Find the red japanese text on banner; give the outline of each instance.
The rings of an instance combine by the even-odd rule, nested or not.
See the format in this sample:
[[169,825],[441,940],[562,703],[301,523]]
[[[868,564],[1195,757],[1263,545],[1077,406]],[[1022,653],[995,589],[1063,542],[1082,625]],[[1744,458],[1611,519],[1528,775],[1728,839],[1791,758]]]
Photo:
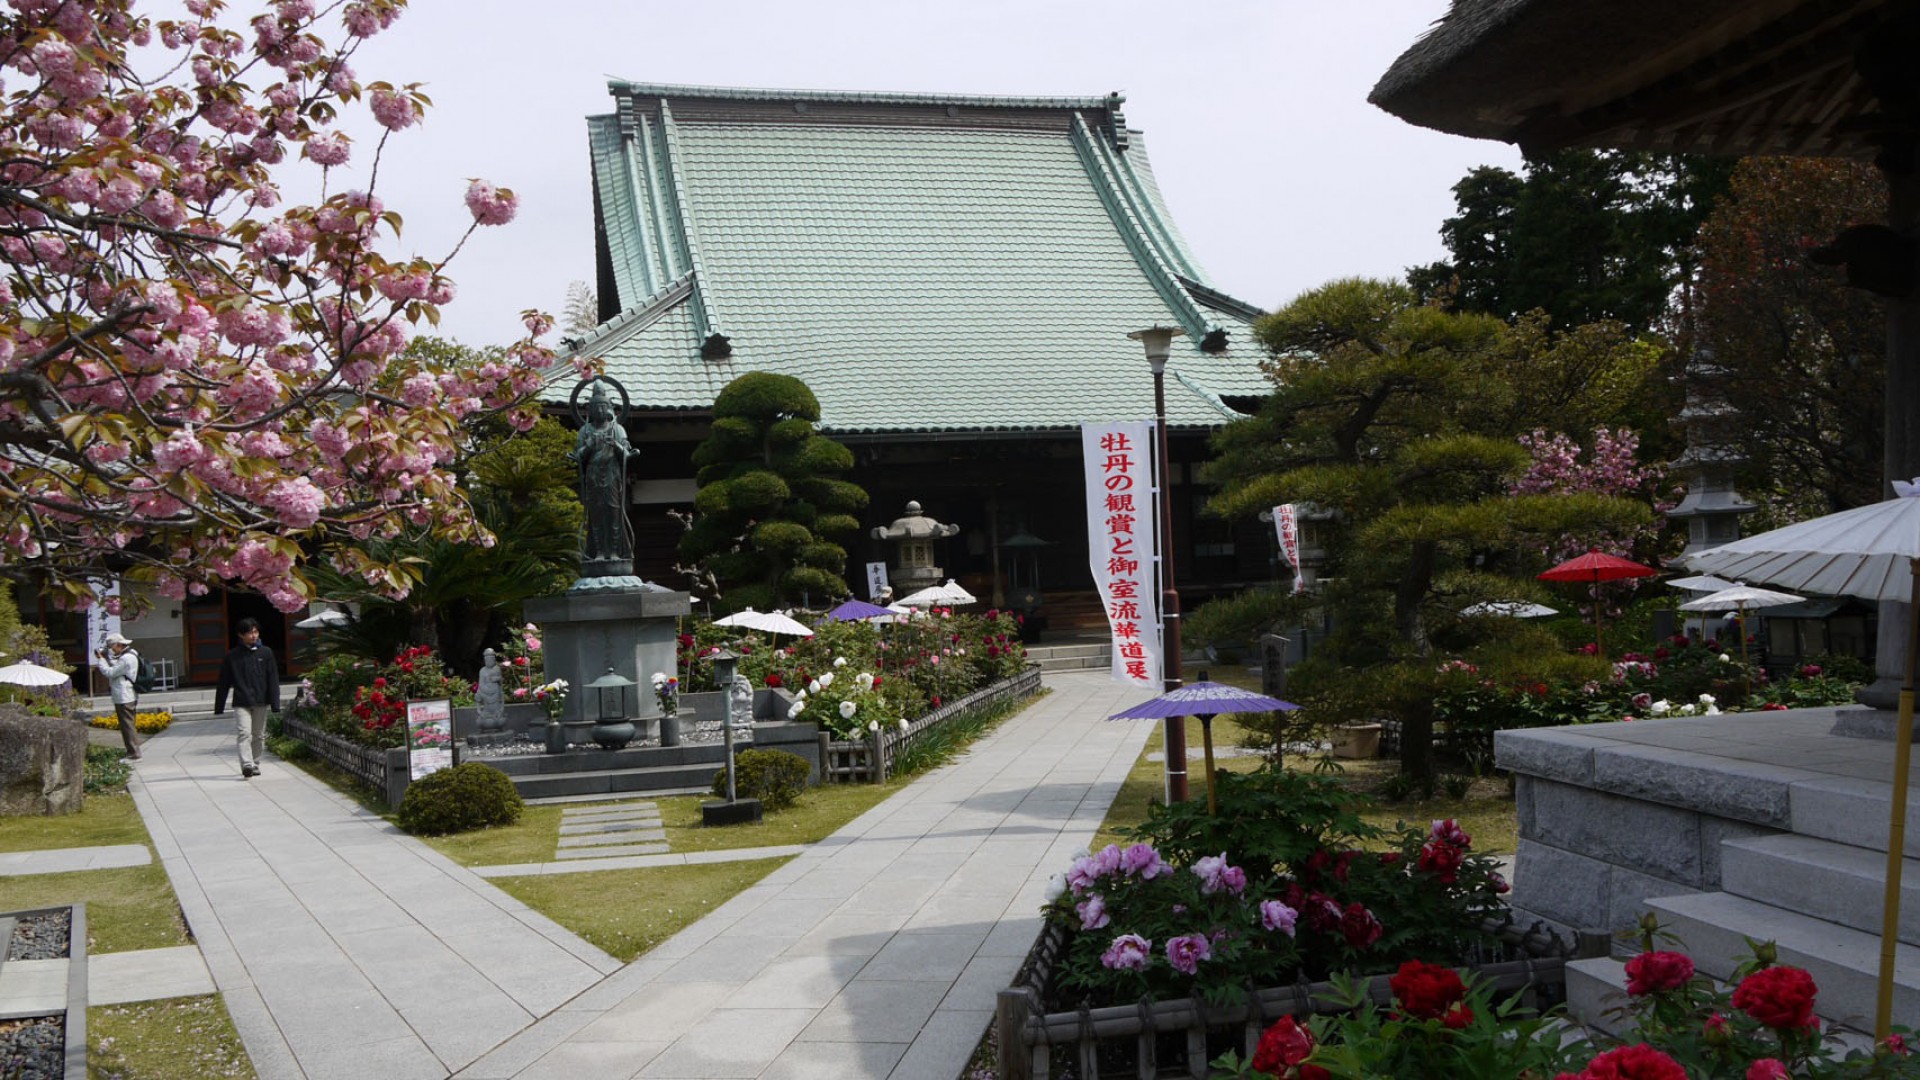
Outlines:
[[1294,571],[1293,592],[1297,594],[1303,592],[1305,587],[1304,576],[1300,566],[1298,520],[1296,504],[1283,504],[1274,507],[1272,512],[1282,553]]
[[1143,421],[1083,425],[1083,448],[1087,481],[1090,568],[1109,622],[1113,645],[1112,677],[1117,681],[1158,690],[1163,676],[1155,555],[1158,549],[1157,502],[1151,479],[1151,424]]

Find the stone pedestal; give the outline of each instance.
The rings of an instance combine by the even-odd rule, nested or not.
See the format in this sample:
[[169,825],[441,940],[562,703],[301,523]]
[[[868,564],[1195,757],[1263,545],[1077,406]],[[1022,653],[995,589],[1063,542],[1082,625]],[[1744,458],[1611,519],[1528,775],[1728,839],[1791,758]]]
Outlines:
[[658,704],[649,688],[652,672],[676,670],[677,620],[690,612],[690,595],[652,585],[623,583],[616,588],[576,588],[562,595],[527,600],[523,607],[527,618],[541,627],[547,678],[564,678],[570,686],[559,718],[566,723],[591,723],[599,717],[599,704],[585,687],[610,669],[636,683],[626,710],[628,718],[643,722],[659,715]]
[[704,826],[719,826],[752,823],[762,820],[762,805],[760,799],[740,798],[733,802],[719,801],[702,803],[702,822]]

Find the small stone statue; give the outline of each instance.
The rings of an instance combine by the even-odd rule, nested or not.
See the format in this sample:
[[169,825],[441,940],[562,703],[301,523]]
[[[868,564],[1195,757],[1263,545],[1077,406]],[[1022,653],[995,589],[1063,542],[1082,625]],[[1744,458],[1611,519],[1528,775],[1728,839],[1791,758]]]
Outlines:
[[728,690],[728,725],[736,730],[736,738],[751,737],[753,722],[753,706],[754,692],[750,681],[743,675],[735,674]]
[[480,733],[488,734],[500,731],[505,727],[504,700],[501,669],[494,650],[488,647],[483,653],[483,661],[475,685],[475,703],[477,711],[477,726]]

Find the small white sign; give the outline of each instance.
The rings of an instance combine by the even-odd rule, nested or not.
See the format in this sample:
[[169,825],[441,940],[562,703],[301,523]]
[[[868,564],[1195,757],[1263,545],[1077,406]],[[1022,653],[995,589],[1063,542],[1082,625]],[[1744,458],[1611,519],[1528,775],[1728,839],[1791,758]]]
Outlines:
[[868,562],[866,566],[870,601],[879,602],[881,597],[890,588],[886,566],[885,562]]
[[452,766],[454,745],[451,717],[451,701],[446,699],[407,702],[407,728],[410,774],[411,780],[419,780],[432,773]]

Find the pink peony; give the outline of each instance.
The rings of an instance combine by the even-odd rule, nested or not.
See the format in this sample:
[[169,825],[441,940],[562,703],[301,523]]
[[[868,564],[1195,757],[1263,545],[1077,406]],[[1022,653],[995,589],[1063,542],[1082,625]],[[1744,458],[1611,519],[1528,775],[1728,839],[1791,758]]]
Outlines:
[[1298,912],[1284,903],[1276,900],[1261,901],[1259,907],[1262,924],[1265,929],[1283,933],[1290,937],[1295,936]]
[[1211,947],[1206,935],[1196,933],[1178,936],[1169,940],[1165,948],[1170,964],[1178,971],[1190,975],[1195,973],[1199,962],[1209,959],[1211,955]]
[[1126,934],[1118,936],[1102,954],[1101,961],[1104,967],[1113,970],[1142,970],[1149,964],[1152,945],[1151,941],[1136,934]]

